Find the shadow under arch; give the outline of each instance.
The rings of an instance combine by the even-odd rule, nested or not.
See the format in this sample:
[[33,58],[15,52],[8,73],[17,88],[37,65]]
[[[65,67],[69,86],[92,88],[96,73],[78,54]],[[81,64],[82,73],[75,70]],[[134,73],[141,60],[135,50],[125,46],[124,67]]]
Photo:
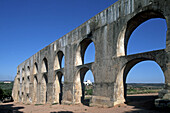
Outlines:
[[[141,62],[146,61],[152,61],[158,64],[161,69],[162,70],[161,66],[154,60],[153,59],[145,58],[136,58],[138,59],[134,59],[130,61],[127,63],[126,64],[124,67],[123,76],[123,80],[124,94],[125,103],[127,100],[127,88],[126,79],[129,72],[135,65]],[[164,79],[166,79],[164,74],[163,78],[164,76]]]
[[54,70],[60,69],[65,66],[62,65],[62,62],[64,59],[63,60],[64,56],[64,54],[60,49],[55,56],[54,63]]
[[37,74],[38,72],[38,65],[36,61],[33,66],[33,75]]
[[43,73],[47,73],[48,71],[48,62],[47,58],[44,57],[42,63],[41,72]]
[[[90,70],[93,74],[92,70],[85,66],[86,67],[83,67],[79,69],[78,70],[76,73],[75,77],[74,78],[73,88],[74,94],[74,99],[73,100],[75,104],[80,104],[81,103],[85,105],[89,105],[89,102],[86,102],[85,99],[85,87],[83,81],[88,70],[89,71]],[[93,73],[94,83],[95,81],[95,77]]]
[[141,24],[146,21],[150,19],[156,18],[160,18],[165,19],[164,15],[161,13],[156,11],[148,10],[149,11],[144,11],[139,13],[132,17],[122,29],[118,37],[117,44],[117,56],[123,56],[127,55],[127,47],[129,39],[133,31]]
[[75,62],[75,66],[82,65],[84,64],[84,57],[87,47],[92,43],[94,43],[94,48],[95,46],[95,45],[94,41],[90,38],[86,38],[82,40],[79,44],[76,51]]
[[62,81],[62,77],[64,77],[63,73],[61,71],[57,71],[59,72],[56,72],[54,77],[55,79],[53,85],[53,87],[54,99],[53,103],[57,103],[61,104],[62,100],[63,92],[63,82],[65,81]]

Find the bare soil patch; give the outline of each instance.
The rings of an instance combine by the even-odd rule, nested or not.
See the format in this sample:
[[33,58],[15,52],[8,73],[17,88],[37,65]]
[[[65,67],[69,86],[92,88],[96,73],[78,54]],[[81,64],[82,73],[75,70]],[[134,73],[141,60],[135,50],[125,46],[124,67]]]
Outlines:
[[155,108],[154,103],[153,103],[155,98],[157,98],[157,94],[138,94],[136,95],[129,95],[127,99],[128,99],[127,103],[125,104],[118,105],[114,107],[110,108],[89,107],[88,106],[80,105],[53,105],[49,104],[41,105],[29,105],[18,103],[11,102],[7,103],[0,103],[0,113],[170,113],[170,110],[166,109],[159,109]]

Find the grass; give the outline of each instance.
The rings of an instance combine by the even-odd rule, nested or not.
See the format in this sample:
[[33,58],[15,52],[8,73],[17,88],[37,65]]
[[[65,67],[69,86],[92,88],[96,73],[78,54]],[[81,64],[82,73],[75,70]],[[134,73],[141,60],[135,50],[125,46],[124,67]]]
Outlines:
[[44,105],[42,104],[35,104],[35,106]]
[[59,103],[52,103],[52,105],[57,105]]

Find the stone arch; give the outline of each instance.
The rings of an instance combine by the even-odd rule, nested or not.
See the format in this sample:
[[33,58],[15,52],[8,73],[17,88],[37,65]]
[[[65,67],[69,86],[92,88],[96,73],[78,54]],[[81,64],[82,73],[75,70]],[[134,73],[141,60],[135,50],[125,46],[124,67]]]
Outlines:
[[154,11],[150,10],[148,11],[144,11],[137,14],[130,19],[125,26],[123,26],[121,31],[118,36],[117,45],[117,56],[123,56],[127,55],[127,47],[128,41],[132,33],[139,25],[148,20],[154,18],[160,18],[165,19],[164,15],[159,12]]
[[32,100],[33,98],[33,103],[37,103],[38,99],[38,96],[37,98],[38,94],[38,80],[37,76],[38,72],[38,65],[36,61],[33,66],[33,93]]
[[65,66],[62,66],[62,62],[64,55],[62,51],[58,51],[55,57],[54,62],[54,70],[61,69],[63,67]]
[[22,96],[21,100],[22,102],[26,101],[24,100],[25,98],[25,70],[26,69],[22,68],[22,85],[21,98]]
[[33,68],[33,75],[37,74],[38,72],[38,65],[35,61]]
[[[89,68],[85,66],[85,67],[80,68],[76,73],[75,78],[74,76],[74,81],[73,86],[74,96],[73,101],[75,104],[84,103],[84,99],[85,95],[84,93],[85,93],[84,83],[83,82],[85,75],[88,70],[91,70]],[[93,73],[94,81],[95,83],[95,77]]]
[[[20,79],[21,78],[17,77],[17,92],[20,92]],[[19,103],[20,99],[20,93],[17,93],[17,100]]]
[[75,64],[76,66],[81,65],[85,64],[84,63],[84,58],[85,52],[87,48],[89,45],[90,44],[95,42],[93,40],[89,38],[86,38],[82,40],[79,44],[77,48],[75,59]]
[[53,85],[53,93],[54,99],[53,103],[60,103],[61,104],[63,92],[63,88],[62,77],[64,76],[62,72],[58,71],[60,72],[56,72],[55,77],[54,75],[55,79]]
[[48,62],[46,58],[43,58],[41,70],[42,73],[47,73],[48,71]]
[[[126,100],[126,79],[129,72],[135,65],[141,62],[146,61],[152,61],[156,62],[160,67],[162,70],[163,72],[163,68],[159,65],[159,62],[158,64],[154,59],[148,58],[136,58],[134,59],[129,61],[123,66],[118,75],[116,81],[116,86],[114,87],[118,88],[114,91],[116,93],[114,94],[116,99],[117,99],[116,102],[117,100],[116,104],[124,103]],[[166,76],[164,75],[165,80],[166,80]]]
[[37,98],[38,94],[38,80],[36,75],[34,75],[33,86],[33,103],[37,103],[37,100],[38,96]]
[[42,77],[41,84],[41,94],[40,92],[41,96],[41,103],[44,104],[47,102],[47,85],[48,81],[47,74],[44,73]]
[[30,68],[31,67],[27,66],[27,70],[26,81],[26,99],[27,103],[31,101],[29,101],[30,97],[28,96],[30,96],[29,92],[30,80]]
[[30,76],[30,68],[31,67],[27,66],[27,76]]

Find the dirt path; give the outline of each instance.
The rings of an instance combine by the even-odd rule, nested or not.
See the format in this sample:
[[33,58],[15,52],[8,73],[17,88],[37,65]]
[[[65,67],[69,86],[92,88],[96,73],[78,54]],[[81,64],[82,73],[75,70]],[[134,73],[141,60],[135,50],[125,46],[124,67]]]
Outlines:
[[154,107],[153,100],[158,96],[155,94],[141,94],[139,95],[132,95],[128,96],[128,100],[127,104],[124,104],[120,105],[110,108],[89,107],[88,106],[80,105],[52,105],[48,104],[44,105],[27,105],[19,103],[9,102],[11,103],[0,103],[0,113],[170,113],[167,109],[166,111],[164,110],[157,109]]

